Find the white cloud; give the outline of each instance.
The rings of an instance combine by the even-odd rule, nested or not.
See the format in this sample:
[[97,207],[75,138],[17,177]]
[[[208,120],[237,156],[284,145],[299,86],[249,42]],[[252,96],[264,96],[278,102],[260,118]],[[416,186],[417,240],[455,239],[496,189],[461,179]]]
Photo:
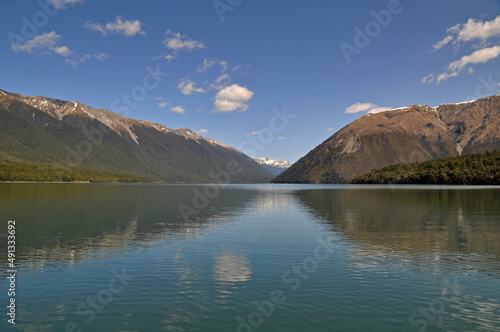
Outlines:
[[192,51],[196,49],[203,49],[207,47],[201,42],[191,39],[190,40],[187,36],[180,33],[176,33],[170,30],[166,30],[166,36],[163,43],[168,49],[175,51]]
[[331,128],[328,128],[327,131],[333,131],[335,129]]
[[[440,84],[444,80],[448,79],[452,77],[457,77],[462,71],[465,67],[469,65],[476,64],[485,63],[496,58],[500,55],[500,46],[492,46],[494,47],[485,48],[475,51],[472,54],[464,56],[457,60],[450,63],[447,68],[449,72],[444,72],[436,76],[435,74],[430,74],[423,78],[422,81],[424,83],[433,83]],[[473,68],[469,66],[468,71],[469,75],[473,72]]]
[[493,20],[489,21],[482,21],[471,18],[465,23],[460,23],[448,29],[447,34],[442,40],[432,46],[435,51],[450,43],[456,44],[462,42],[467,42],[478,39],[482,40],[483,42],[490,38],[500,35],[500,15]]
[[221,75],[211,84],[210,83],[209,89],[215,89],[220,90],[225,87],[231,84],[231,76],[226,73],[225,73]]
[[218,58],[208,59],[205,58],[202,64],[201,64],[197,67],[196,72],[201,73],[205,72],[215,65],[219,65],[221,67],[221,71],[224,72],[230,67],[229,63],[227,61],[219,60]]
[[74,56],[71,58],[65,58],[65,62],[73,67],[77,68],[79,64],[84,63],[91,58],[91,54],[87,54],[83,56],[77,56],[79,55]]
[[423,83],[430,83],[434,82],[436,75],[433,73],[430,74],[424,77],[421,81]]
[[356,103],[346,108],[345,113],[351,114],[356,113],[362,112],[371,113],[371,114],[385,111],[391,109],[391,107],[380,107],[372,103],[362,103],[356,102]]
[[144,24],[138,20],[124,20],[122,16],[117,16],[114,22],[109,22],[104,25],[99,23],[94,23],[87,21],[82,27],[95,31],[101,32],[105,36],[109,34],[116,34],[123,35],[128,37],[132,37],[138,35],[145,35]]
[[171,54],[163,55],[156,56],[151,59],[156,60],[165,60],[169,63],[174,60],[177,56],[177,54],[175,53]]
[[69,56],[71,53],[71,52],[67,46],[63,46],[59,47],[56,47],[53,51],[53,52],[62,56],[65,57]]
[[444,38],[444,39],[433,45],[432,46],[434,50],[438,50],[449,43],[453,40],[453,36],[449,35]]
[[463,69],[468,66],[467,72],[470,74],[474,72],[474,68],[470,67],[473,65],[484,63],[496,58],[500,55],[500,46],[485,47],[489,44],[487,40],[493,37],[500,36],[500,14],[496,18],[490,21],[482,21],[471,18],[465,23],[460,23],[447,29],[447,35],[440,41],[432,46],[434,50],[439,50],[444,46],[450,44],[459,45],[466,42],[477,40],[481,40],[481,43],[473,45],[473,49],[478,49],[469,55],[463,56],[458,60],[451,62],[447,67],[448,71],[437,75],[432,73],[420,80],[424,83],[434,83],[439,84],[443,81],[450,78],[459,76]]
[[457,77],[459,73],[457,72],[447,73],[446,72],[439,74],[436,78],[436,84],[440,84],[441,82],[442,81],[448,79],[452,77]]
[[56,54],[64,57],[64,62],[74,67],[78,67],[79,64],[84,63],[89,59],[94,58],[100,61],[103,61],[109,58],[108,54],[102,53],[95,55],[86,54],[82,56],[74,53],[66,46],[60,44],[61,36],[54,31],[35,36],[33,39],[27,41],[23,44],[16,44],[12,45],[12,49],[16,52],[34,53],[41,54],[52,55]]
[[201,129],[197,132],[200,134],[204,134],[208,133],[208,130],[206,129]]
[[199,93],[203,93],[206,91],[202,88],[196,88],[196,83],[188,79],[181,79],[178,85],[178,87],[181,91],[182,93],[186,95],[190,95],[196,92]]
[[169,105],[170,105],[170,103],[165,101],[161,101],[163,102],[160,102],[156,105],[160,108],[163,108]]
[[287,138],[285,136],[281,136],[276,138],[279,140],[283,140]]
[[485,40],[495,36],[500,35],[500,15],[491,21],[481,21],[470,18],[467,23],[463,24],[458,32],[457,39],[465,42],[470,41],[476,39],[480,39]]
[[99,53],[101,54],[94,55],[86,54],[82,56],[78,55],[74,55],[64,59],[65,63],[69,64],[73,67],[78,67],[80,63],[81,64],[92,58],[96,59],[102,62],[111,57],[107,55],[104,53]]
[[235,72],[243,68],[243,66],[241,65],[235,65],[232,69],[233,72]]
[[475,64],[484,63],[499,56],[500,54],[500,46],[493,46],[493,47],[481,49],[476,51],[469,55],[463,57],[458,60],[453,62],[449,64],[448,69],[453,72],[457,71],[459,72],[466,66],[470,64]]
[[196,72],[202,73],[200,72],[205,72],[215,64],[217,62],[214,60],[204,59],[203,63],[198,66],[196,70]]
[[346,109],[344,113],[350,113],[348,114],[362,112],[364,111],[367,111],[372,108],[376,107],[377,105],[370,103],[360,103],[358,102],[352,105],[347,108]]
[[248,103],[251,99],[255,93],[246,88],[241,86],[237,84],[233,84],[222,89],[216,94],[214,104],[214,111],[218,113],[224,113],[236,111],[246,111],[249,107]]
[[51,4],[55,7],[59,9],[65,9],[67,4],[69,4],[71,5],[84,3],[87,0],[47,0],[47,2]]
[[181,106],[174,106],[176,107],[171,107],[170,110],[177,113],[181,114],[185,114],[185,109]]
[[260,131],[252,131],[248,133],[246,133],[244,134],[248,136],[253,135],[259,135],[260,133]]
[[103,62],[105,60],[110,58],[110,56],[104,53],[100,53],[100,54],[95,55],[95,58],[100,61]]
[[65,57],[69,56],[71,52],[67,46],[59,46],[59,42],[62,37],[54,31],[35,36],[33,39],[29,40],[24,44],[16,44],[12,45],[12,49],[16,52],[34,53],[32,51],[39,51],[45,54],[57,54]]

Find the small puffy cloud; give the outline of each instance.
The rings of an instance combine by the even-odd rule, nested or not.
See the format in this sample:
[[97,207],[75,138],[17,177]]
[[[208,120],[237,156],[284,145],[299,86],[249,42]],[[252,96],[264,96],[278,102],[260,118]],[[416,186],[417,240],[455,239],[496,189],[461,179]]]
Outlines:
[[[450,63],[447,68],[449,72],[444,72],[438,75],[432,74],[434,73],[428,75],[422,79],[422,83],[433,83],[440,84],[444,80],[448,79],[452,77],[457,77],[462,71],[466,66],[476,64],[485,63],[496,58],[500,56],[500,46],[492,46],[494,47],[485,48],[475,51],[472,54],[464,56],[457,60]],[[473,68],[469,67],[468,72],[469,74],[473,72]]]
[[196,83],[188,79],[181,79],[178,85],[178,87],[181,91],[182,93],[186,95],[190,95],[196,92],[197,93],[203,93],[206,91],[202,88],[196,88]]
[[110,58],[110,56],[104,53],[100,53],[100,54],[95,55],[95,58],[100,61],[103,62],[105,60]]
[[87,0],[47,0],[47,2],[51,4],[55,7],[59,9],[66,9],[66,5],[82,4]]
[[124,20],[122,16],[117,16],[114,22],[109,22],[104,25],[99,23],[93,23],[88,21],[82,26],[85,28],[102,33],[103,37],[109,34],[117,34],[129,37],[135,36],[139,34],[141,35],[145,35],[144,24],[138,20]]
[[196,49],[203,49],[207,47],[201,42],[191,39],[190,40],[187,36],[180,33],[176,33],[170,30],[167,30],[165,39],[162,41],[165,47],[174,51],[192,51]]
[[196,72],[201,73],[205,72],[211,68],[216,65],[218,65],[221,67],[221,71],[224,72],[230,67],[229,63],[227,61],[219,60],[218,58],[214,58],[212,59],[204,59],[203,63],[198,66],[196,70]]
[[161,101],[163,102],[160,102],[156,105],[160,108],[163,108],[169,105],[170,105],[170,103],[165,101]]
[[331,128],[328,128],[327,131],[333,131],[335,129]]
[[197,132],[200,134],[204,134],[208,133],[208,130],[206,129],[201,129]]
[[175,54],[171,54],[155,56],[151,59],[155,60],[165,60],[169,63],[175,59],[177,55],[177,54],[173,53]]
[[104,53],[99,53],[101,54],[94,55],[86,54],[82,56],[78,55],[74,55],[65,59],[64,62],[76,68],[81,64],[92,58],[96,59],[102,62],[110,57]]
[[55,53],[60,55],[64,57],[66,57],[70,55],[72,53],[67,46],[60,46],[62,47],[57,47],[53,50],[54,52]]
[[281,136],[276,138],[279,140],[283,140],[287,138],[285,136]]
[[244,134],[248,136],[253,135],[259,135],[260,133],[260,131],[252,131],[248,133],[246,133]]
[[87,54],[83,56],[77,56],[79,55],[74,56],[71,58],[67,58],[63,61],[68,64],[75,68],[79,66],[79,64],[85,63],[85,62],[91,58],[91,54]]
[[248,89],[237,84],[233,84],[222,89],[218,91],[215,97],[214,106],[214,111],[218,113],[226,113],[236,111],[246,111],[249,107],[248,103],[251,99],[255,93]]
[[351,114],[356,113],[362,112],[371,113],[371,114],[385,111],[392,109],[389,107],[380,107],[372,103],[362,103],[356,102],[356,103],[346,108],[345,113]]
[[174,106],[176,107],[171,107],[170,110],[177,113],[181,114],[185,114],[185,109],[181,106]]
[[35,51],[39,51],[45,54],[57,54],[65,57],[69,56],[71,52],[67,46],[60,46],[59,44],[62,37],[54,31],[35,36],[33,39],[27,41],[23,44],[16,44],[12,45],[12,49],[16,52],[32,53]]

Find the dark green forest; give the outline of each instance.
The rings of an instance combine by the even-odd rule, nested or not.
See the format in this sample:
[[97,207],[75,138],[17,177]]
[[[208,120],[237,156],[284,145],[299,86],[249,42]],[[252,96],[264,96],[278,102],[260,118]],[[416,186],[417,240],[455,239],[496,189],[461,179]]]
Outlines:
[[74,168],[63,167],[46,164],[37,164],[20,162],[6,161],[0,161],[0,181],[44,182],[93,182],[97,183],[112,182],[153,182],[154,180],[135,176],[120,174],[115,174],[91,171]]
[[431,161],[399,164],[389,166],[371,171],[352,180],[352,184],[431,184],[454,185],[500,185],[500,151],[490,152],[443,158]]

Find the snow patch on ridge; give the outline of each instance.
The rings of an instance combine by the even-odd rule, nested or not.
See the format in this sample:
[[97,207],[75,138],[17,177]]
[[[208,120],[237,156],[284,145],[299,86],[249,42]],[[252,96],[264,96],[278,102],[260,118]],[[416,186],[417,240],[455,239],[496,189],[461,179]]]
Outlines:
[[442,105],[460,105],[465,104],[472,103],[478,100],[471,100],[469,101],[465,101],[457,103],[446,103]]
[[386,110],[389,111],[394,111],[401,110],[409,108],[408,106],[404,107],[394,108],[390,110]]

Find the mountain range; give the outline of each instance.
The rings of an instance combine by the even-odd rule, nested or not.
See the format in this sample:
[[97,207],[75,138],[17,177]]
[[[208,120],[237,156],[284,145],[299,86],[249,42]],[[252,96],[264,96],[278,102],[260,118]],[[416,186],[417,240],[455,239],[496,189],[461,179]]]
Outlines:
[[500,150],[500,96],[496,95],[474,101],[440,105],[436,107],[416,105],[366,115],[344,127],[326,140],[272,181],[276,183],[345,183],[372,170],[399,163],[425,161],[446,157]]
[[290,167],[293,163],[288,161],[272,159],[270,158],[263,157],[261,158],[255,158],[254,160],[271,173],[275,176],[277,176],[283,172]]
[[6,161],[47,165],[58,167],[75,168],[92,171],[147,177],[158,181],[176,183],[210,183],[224,181],[235,183],[268,182],[273,176],[252,159],[233,147],[200,135],[186,128],[174,129],[152,122],[135,120],[104,109],[97,109],[78,102],[54,99],[41,96],[27,96],[0,90],[0,161]]
[[344,127],[295,163],[267,158],[252,159],[233,147],[200,135],[186,128],[172,129],[157,123],[132,119],[104,109],[97,109],[78,102],[55,99],[39,96],[27,96],[0,90],[0,162],[17,163],[11,168],[18,169],[29,163],[32,172],[38,165],[47,172],[48,166],[59,169],[64,168],[146,178],[155,181],[175,183],[211,183],[221,181],[221,176],[230,183],[268,182],[275,176],[273,183],[345,183],[372,170],[399,163],[426,161],[446,157],[500,150],[500,96],[492,96],[474,101],[440,105],[436,107],[416,105],[368,114]]

